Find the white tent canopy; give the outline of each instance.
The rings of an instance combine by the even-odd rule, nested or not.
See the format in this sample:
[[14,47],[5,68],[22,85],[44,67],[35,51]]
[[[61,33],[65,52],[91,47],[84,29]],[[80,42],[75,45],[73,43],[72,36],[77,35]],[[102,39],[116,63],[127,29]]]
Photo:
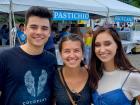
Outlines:
[[129,15],[136,16],[140,16],[140,9],[139,9],[135,7],[124,3],[117,0],[83,0],[0,0],[0,11],[3,12],[9,13],[9,24],[11,20],[13,15],[10,13],[17,12],[26,11],[29,7],[34,6],[45,6],[52,10],[64,10],[75,11],[86,12],[100,15],[105,16],[123,15]]
[[[11,9],[12,6],[13,11],[22,11],[23,9],[23,11],[27,9],[28,7],[29,9],[29,5],[24,5],[20,3],[19,5],[19,2],[13,3],[16,1],[13,2],[12,0],[12,4],[10,4],[11,0],[0,0],[0,10],[1,12],[10,13]],[[17,1],[18,1],[19,0],[17,0]],[[21,2],[21,1],[20,0],[20,2]],[[10,6],[11,6],[11,7],[10,8]]]
[[23,11],[27,10],[30,6],[45,6],[49,8],[49,9],[56,10],[65,10],[76,11],[85,12],[97,14],[105,16],[107,15],[107,8],[106,8],[100,4],[96,2],[93,0],[88,0],[80,2],[82,1],[80,0],[71,0],[73,1],[66,0],[0,0],[0,11],[4,12],[9,13],[10,3],[10,1],[12,1],[12,10],[15,12]]
[[107,12],[108,12],[107,8],[103,6],[99,3],[94,0],[47,0],[45,1],[50,1],[55,3],[57,5],[55,6],[62,10],[67,10],[78,11],[91,13],[100,15],[107,16]]
[[105,0],[107,1],[101,0],[0,0],[0,11],[3,12],[9,13],[10,11],[10,1],[12,1],[12,8],[14,12],[24,11],[27,10],[30,6],[34,6],[36,5],[41,6],[45,6],[49,8],[49,9],[56,10],[65,10],[78,11],[92,13],[104,16],[108,16],[107,15],[109,9],[109,16],[120,15],[127,15],[140,16],[140,9],[135,7],[119,1],[117,0]]
[[[49,9],[56,10],[65,10],[76,11],[92,13],[99,14],[97,13],[101,14],[101,13],[105,15],[105,17],[107,13],[107,9],[98,3],[94,3],[94,1],[90,0],[86,0],[86,2],[84,1],[81,2],[81,0],[75,0],[71,1],[63,0],[0,0],[0,11],[3,12],[9,13],[9,27],[10,31],[12,28],[12,22],[10,21],[14,20],[14,17],[13,12],[15,12],[26,11],[29,7],[34,6],[45,6],[49,8]],[[15,45],[13,43],[13,41],[15,37],[14,33],[13,36],[11,33],[10,38],[10,44],[11,46]]]
[[45,6],[49,8],[49,9],[56,10],[63,10],[78,11],[91,13],[100,15],[105,16],[107,16],[108,11],[109,12],[109,16],[120,15],[127,15],[140,16],[140,9],[135,7],[119,1],[117,0],[105,0],[107,1],[101,0],[0,0],[0,11],[3,12],[9,13],[10,11],[10,1],[12,1],[12,8],[14,12],[24,11],[28,9],[30,6],[34,6],[36,5],[41,6]]
[[121,2],[117,0],[105,0],[107,1],[103,0],[95,0],[103,6],[109,9],[109,16],[122,15],[129,15],[136,16],[140,16],[140,9],[125,3]]

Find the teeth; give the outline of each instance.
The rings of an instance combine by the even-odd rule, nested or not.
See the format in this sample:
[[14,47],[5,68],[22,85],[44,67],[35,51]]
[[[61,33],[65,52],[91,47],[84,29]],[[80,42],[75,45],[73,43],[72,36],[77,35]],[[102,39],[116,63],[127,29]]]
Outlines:
[[109,55],[105,54],[103,55],[99,55],[102,57],[107,57]]
[[68,60],[71,62],[75,62],[75,60]]
[[37,38],[35,39],[43,39],[39,37]]
[[71,63],[75,63],[77,61],[75,60],[67,60]]
[[42,38],[36,38],[34,39],[41,40],[42,40]]

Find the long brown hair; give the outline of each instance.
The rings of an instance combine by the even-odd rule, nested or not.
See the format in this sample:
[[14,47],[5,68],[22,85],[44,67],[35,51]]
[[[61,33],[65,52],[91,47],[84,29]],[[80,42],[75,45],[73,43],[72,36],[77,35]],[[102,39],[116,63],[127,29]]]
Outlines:
[[116,53],[114,60],[115,66],[121,70],[131,71],[136,70],[136,68],[132,66],[133,65],[129,62],[128,58],[127,58],[121,43],[121,40],[116,30],[112,28],[109,28],[102,27],[98,28],[94,34],[94,38],[92,42],[92,50],[90,62],[89,67],[89,83],[92,88],[93,89],[97,89],[98,85],[98,81],[99,81],[103,74],[103,68],[102,63],[98,58],[95,53],[95,41],[97,36],[101,33],[106,32],[110,34],[112,36],[118,47]]

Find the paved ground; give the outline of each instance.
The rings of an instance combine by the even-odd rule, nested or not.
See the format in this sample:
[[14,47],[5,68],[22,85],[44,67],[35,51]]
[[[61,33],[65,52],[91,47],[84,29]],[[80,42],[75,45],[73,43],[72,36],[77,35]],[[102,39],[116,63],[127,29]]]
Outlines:
[[128,57],[130,61],[136,68],[140,69],[140,54],[129,54]]

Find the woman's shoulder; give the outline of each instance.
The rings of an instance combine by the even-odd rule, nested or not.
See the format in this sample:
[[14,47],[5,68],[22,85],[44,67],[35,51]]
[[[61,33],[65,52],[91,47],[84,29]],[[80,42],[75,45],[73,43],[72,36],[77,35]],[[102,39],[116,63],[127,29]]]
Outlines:
[[123,75],[127,75],[128,77],[128,79],[135,79],[140,78],[140,71],[138,70],[126,71],[119,70],[121,71],[119,72]]
[[131,99],[132,99],[132,98],[137,96],[140,95],[140,87],[139,89],[140,85],[140,72],[136,70],[135,71],[129,72],[129,74],[128,78],[125,83],[123,87],[123,89],[124,89],[126,94],[132,94],[127,96]]
[[121,75],[124,76],[125,76],[125,86],[131,86],[132,84],[135,85],[133,84],[138,85],[140,86],[140,71],[136,70],[132,70],[134,71],[121,71]]
[[131,72],[130,73],[130,79],[134,81],[136,80],[140,80],[140,71],[136,70]]

